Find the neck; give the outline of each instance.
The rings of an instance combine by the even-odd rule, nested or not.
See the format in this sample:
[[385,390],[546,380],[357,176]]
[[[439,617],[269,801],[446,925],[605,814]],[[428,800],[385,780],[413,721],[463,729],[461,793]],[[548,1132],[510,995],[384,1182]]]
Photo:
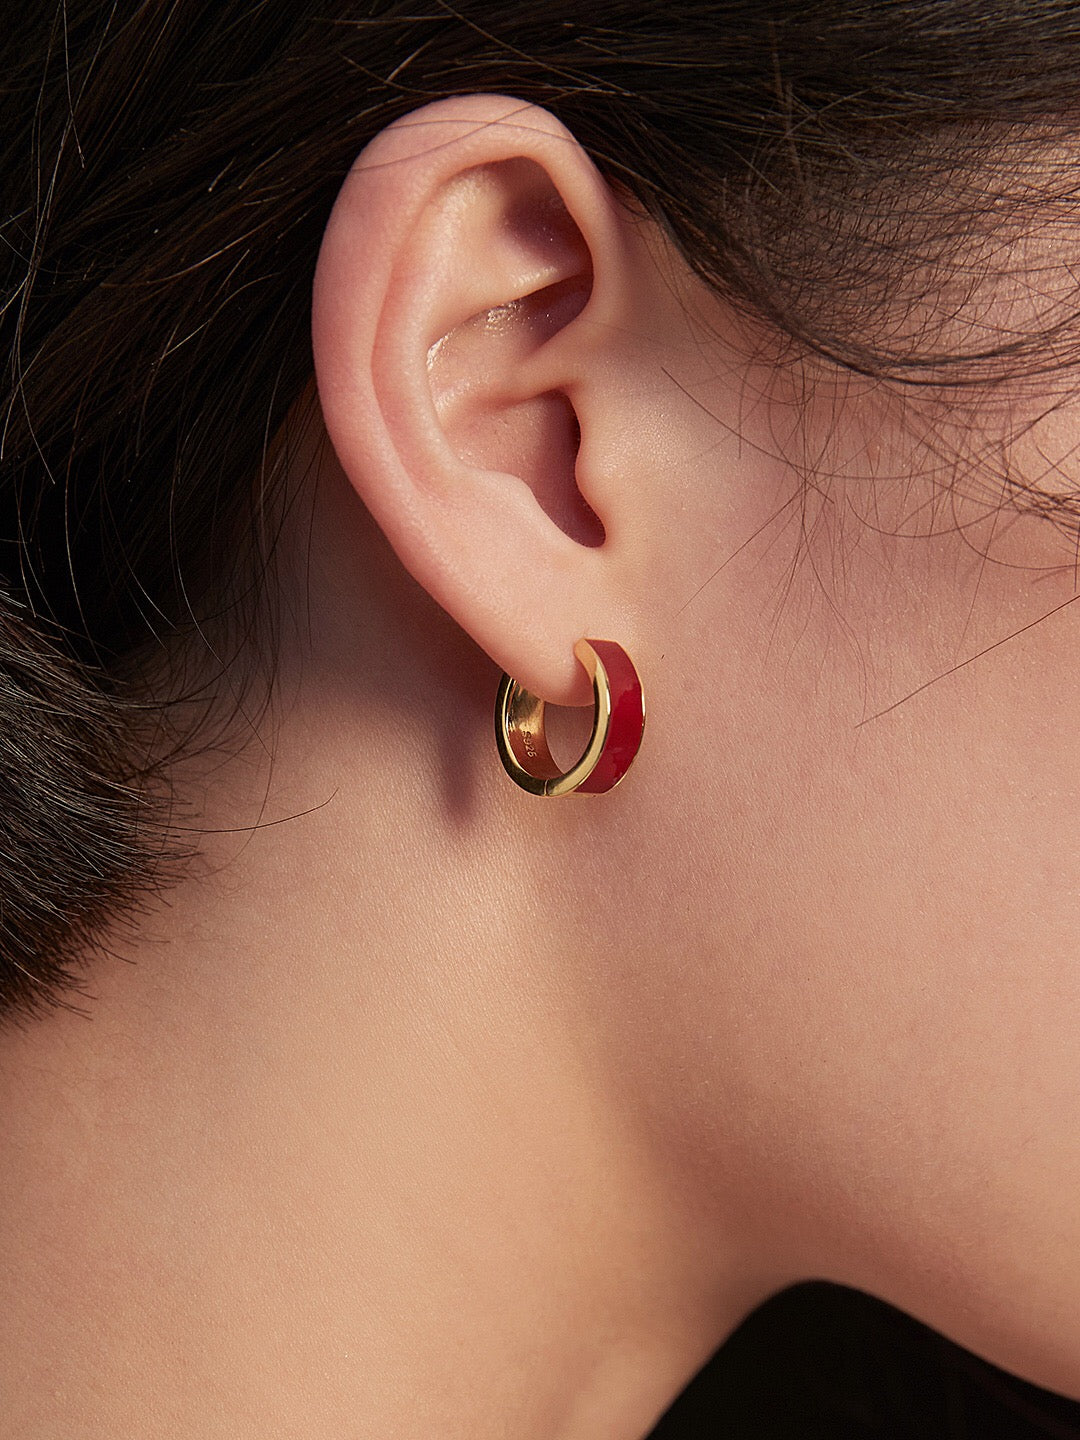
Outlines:
[[[620,1052],[597,1043],[597,1015],[573,977],[587,946],[587,917],[564,905],[550,927],[537,922],[536,894],[559,893],[540,837],[533,887],[508,882],[503,776],[432,803],[434,772],[402,717],[417,714],[420,697],[398,694],[386,705],[335,707],[328,676],[308,714],[300,702],[279,721],[274,786],[239,759],[200,792],[208,838],[204,862],[147,921],[118,961],[95,966],[90,1020],[66,1013],[0,1038],[0,1241],[14,1271],[0,1313],[0,1392],[19,1436],[239,1436],[360,1434],[558,1440],[639,1438],[731,1328],[772,1288],[735,1237],[704,1221],[630,1098],[638,1092],[605,1057]],[[466,649],[442,660],[459,736],[476,731]],[[265,803],[264,821],[311,809],[293,822],[227,833]]]

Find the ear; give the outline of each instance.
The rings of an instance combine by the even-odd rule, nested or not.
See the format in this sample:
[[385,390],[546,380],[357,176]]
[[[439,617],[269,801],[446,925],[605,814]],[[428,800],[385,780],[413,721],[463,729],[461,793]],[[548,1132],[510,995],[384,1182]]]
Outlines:
[[325,232],[314,281],[313,336],[316,376],[325,425],[343,470],[383,529],[404,565],[499,665],[541,698],[563,704],[588,702],[592,692],[572,648],[584,634],[615,640],[632,652],[635,640],[634,488],[621,473],[616,456],[628,437],[613,421],[612,388],[628,383],[617,356],[648,259],[627,213],[574,138],[548,112],[501,96],[470,96],[434,103],[393,124],[364,149],[345,181]]

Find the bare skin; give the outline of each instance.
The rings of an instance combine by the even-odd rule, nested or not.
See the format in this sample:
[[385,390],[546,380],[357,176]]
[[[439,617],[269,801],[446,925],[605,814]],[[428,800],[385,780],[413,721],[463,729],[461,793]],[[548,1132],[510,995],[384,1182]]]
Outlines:
[[[789,1282],[819,1276],[869,1289],[1036,1382],[1080,1397],[1080,1075],[1078,930],[1080,746],[1072,547],[1053,527],[943,484],[915,416],[878,391],[780,367],[691,275],[656,229],[629,214],[556,121],[508,99],[446,101],[385,131],[349,175],[322,245],[313,312],[318,407],[291,435],[298,503],[282,534],[280,650],[270,711],[226,753],[186,765],[177,785],[208,834],[193,872],[92,970],[92,1019],[63,1014],[0,1039],[0,1246],[8,1272],[0,1318],[0,1390],[15,1433],[30,1440],[273,1435],[623,1440],[638,1438],[752,1307]],[[501,668],[557,706],[588,699],[571,647],[583,633],[619,640],[640,666],[650,710],[641,758],[612,795],[540,802],[516,790],[496,762],[490,712]],[[1031,470],[1070,455],[1077,431],[1063,409],[1015,457]],[[563,717],[567,759],[581,727]]]

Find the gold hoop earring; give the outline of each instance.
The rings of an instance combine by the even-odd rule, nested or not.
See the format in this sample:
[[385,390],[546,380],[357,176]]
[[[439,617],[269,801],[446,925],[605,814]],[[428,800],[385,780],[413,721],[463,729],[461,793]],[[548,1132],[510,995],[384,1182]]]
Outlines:
[[617,642],[582,638],[574,645],[574,653],[591,678],[594,695],[593,733],[583,755],[567,772],[560,771],[547,745],[544,718],[545,703],[504,673],[494,707],[497,750],[508,774],[522,788],[536,796],[560,796],[574,792],[597,794],[611,790],[625,775],[640,748],[645,715],[641,678],[625,650]]

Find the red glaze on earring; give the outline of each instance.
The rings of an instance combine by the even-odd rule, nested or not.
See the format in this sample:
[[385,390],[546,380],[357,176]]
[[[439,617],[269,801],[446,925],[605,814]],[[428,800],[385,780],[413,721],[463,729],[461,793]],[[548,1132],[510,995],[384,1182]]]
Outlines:
[[628,771],[640,747],[644,726],[644,706],[642,685],[634,665],[622,647],[614,642],[589,638],[588,643],[593,647],[607,674],[611,695],[611,716],[607,742],[591,774],[577,788],[579,793],[603,793],[613,788]]

